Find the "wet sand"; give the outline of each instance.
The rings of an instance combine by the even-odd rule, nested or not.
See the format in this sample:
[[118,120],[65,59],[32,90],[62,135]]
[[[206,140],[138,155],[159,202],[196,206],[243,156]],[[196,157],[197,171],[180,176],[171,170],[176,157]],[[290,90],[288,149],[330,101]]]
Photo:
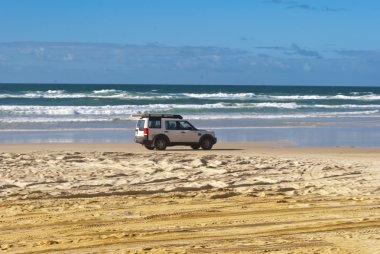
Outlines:
[[56,144],[0,145],[0,247],[2,253],[235,253],[380,253],[380,149],[332,148],[286,148],[279,144],[257,143],[222,143],[210,151],[195,151],[185,148],[170,148],[165,152],[148,151],[138,145],[130,144]]

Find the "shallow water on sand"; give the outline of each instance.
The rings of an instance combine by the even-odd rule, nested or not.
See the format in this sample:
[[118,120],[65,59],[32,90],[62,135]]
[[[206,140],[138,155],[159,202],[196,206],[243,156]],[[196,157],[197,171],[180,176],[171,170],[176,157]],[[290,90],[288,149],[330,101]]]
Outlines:
[[[302,121],[291,119],[287,121],[265,120],[221,120],[192,121],[200,129],[214,130],[219,142],[279,142],[283,145],[287,146],[310,147],[334,147],[338,146],[351,147],[380,147],[380,122],[376,119],[372,120],[364,119],[356,119],[354,123],[351,119],[307,120]],[[134,143],[134,128],[135,122],[129,121],[122,123],[116,123],[109,125],[99,124],[95,124],[89,128],[84,128],[81,126],[66,124],[62,126],[55,125],[48,128],[39,128],[35,124],[34,126],[26,125],[20,128],[8,128],[0,130],[0,143]]]

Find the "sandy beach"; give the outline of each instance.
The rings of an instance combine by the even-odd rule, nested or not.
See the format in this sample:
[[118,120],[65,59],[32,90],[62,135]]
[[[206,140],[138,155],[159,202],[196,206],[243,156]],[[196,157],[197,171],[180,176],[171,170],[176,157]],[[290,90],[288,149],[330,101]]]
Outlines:
[[380,149],[338,148],[286,148],[279,144],[261,143],[220,143],[211,151],[195,151],[185,148],[171,148],[163,152],[149,151],[136,144],[40,144],[0,145],[0,253],[336,253],[380,253]]

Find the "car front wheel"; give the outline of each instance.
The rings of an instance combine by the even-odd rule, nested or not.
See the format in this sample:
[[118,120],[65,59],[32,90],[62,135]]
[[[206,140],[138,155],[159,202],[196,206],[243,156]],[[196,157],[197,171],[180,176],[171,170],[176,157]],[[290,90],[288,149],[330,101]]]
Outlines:
[[209,137],[202,139],[200,146],[202,147],[202,149],[206,150],[210,150],[213,146],[213,140],[212,142],[211,138],[207,138]]
[[155,148],[158,150],[165,150],[167,146],[167,143],[165,139],[163,138],[158,138],[155,142]]

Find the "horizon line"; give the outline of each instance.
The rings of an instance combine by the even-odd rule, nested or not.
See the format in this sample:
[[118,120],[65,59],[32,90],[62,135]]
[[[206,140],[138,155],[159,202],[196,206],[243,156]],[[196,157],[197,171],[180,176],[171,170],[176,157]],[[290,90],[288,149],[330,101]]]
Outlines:
[[362,88],[369,87],[380,87],[380,85],[317,85],[305,84],[301,85],[293,84],[292,85],[286,84],[281,85],[261,84],[205,84],[183,83],[61,83],[53,82],[55,83],[41,82],[0,82],[0,86],[3,85],[122,85],[129,86],[133,85],[150,86],[148,85],[155,86],[173,86],[177,85],[184,86],[266,86],[281,87],[285,86],[296,87],[364,87]]

